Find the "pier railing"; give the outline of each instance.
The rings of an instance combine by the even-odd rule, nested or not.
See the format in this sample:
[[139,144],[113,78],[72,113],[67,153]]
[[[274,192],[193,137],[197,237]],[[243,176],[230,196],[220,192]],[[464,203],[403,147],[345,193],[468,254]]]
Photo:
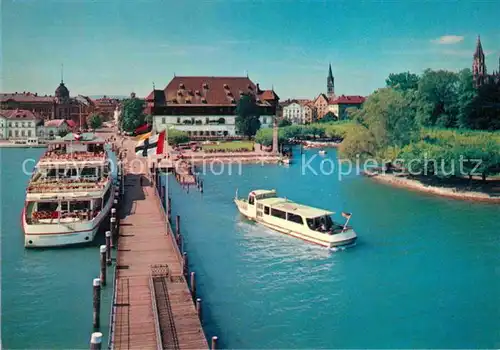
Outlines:
[[114,276],[113,281],[113,294],[111,302],[110,311],[109,327],[108,338],[108,349],[111,350],[114,348],[114,344],[115,318],[116,310],[117,290],[116,286],[117,280],[117,267],[116,269],[117,264],[114,264],[113,272]]

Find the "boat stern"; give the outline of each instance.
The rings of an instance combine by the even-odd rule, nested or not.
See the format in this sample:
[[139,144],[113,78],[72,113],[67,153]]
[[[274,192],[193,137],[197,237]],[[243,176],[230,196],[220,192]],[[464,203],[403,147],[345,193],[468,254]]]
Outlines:
[[356,242],[357,238],[357,236],[355,232],[352,228],[348,228],[342,232],[330,236],[330,248],[350,245]]

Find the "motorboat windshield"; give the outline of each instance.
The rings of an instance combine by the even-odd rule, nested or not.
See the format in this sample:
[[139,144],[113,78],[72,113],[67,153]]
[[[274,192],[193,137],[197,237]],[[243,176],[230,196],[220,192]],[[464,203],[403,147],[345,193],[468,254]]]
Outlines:
[[332,233],[343,229],[343,226],[333,221],[330,215],[324,215],[319,217],[311,218],[307,218],[307,224],[310,229],[316,231],[326,233]]

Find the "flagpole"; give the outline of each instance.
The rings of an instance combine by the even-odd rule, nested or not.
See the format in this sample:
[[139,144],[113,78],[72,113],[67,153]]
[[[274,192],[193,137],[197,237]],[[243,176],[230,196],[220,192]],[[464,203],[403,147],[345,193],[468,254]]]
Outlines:
[[168,214],[170,209],[168,205],[169,192],[169,188],[168,184],[169,180],[168,169],[168,149],[167,151],[168,145],[168,125],[165,129],[165,142],[163,151],[165,160],[166,160],[166,168],[167,170],[165,174],[166,174],[165,186],[166,190],[165,189],[166,194],[165,199],[165,204],[167,220],[167,234],[168,232],[168,224],[169,218]]

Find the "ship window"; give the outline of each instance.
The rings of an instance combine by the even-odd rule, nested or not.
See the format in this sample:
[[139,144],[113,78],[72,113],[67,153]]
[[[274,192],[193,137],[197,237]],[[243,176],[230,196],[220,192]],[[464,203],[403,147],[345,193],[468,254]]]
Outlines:
[[254,205],[255,198],[253,197],[255,196],[250,196],[249,199],[249,203],[250,205]]
[[301,216],[292,213],[288,213],[288,215],[287,220],[295,223],[302,224],[303,224],[303,220]]
[[258,209],[262,210],[263,206],[263,204],[259,203],[258,202],[257,207]]
[[37,205],[37,210],[40,211],[56,211],[58,206],[58,203],[56,202],[38,202]]
[[266,206],[264,208],[264,214],[269,215],[269,208],[270,207]]
[[272,208],[271,209],[271,215],[275,217],[281,218],[282,219],[286,219],[286,212]]
[[70,212],[79,211],[89,210],[90,208],[90,201],[78,201],[76,202],[70,202]]
[[81,172],[81,176],[95,176],[95,168],[83,168]]

